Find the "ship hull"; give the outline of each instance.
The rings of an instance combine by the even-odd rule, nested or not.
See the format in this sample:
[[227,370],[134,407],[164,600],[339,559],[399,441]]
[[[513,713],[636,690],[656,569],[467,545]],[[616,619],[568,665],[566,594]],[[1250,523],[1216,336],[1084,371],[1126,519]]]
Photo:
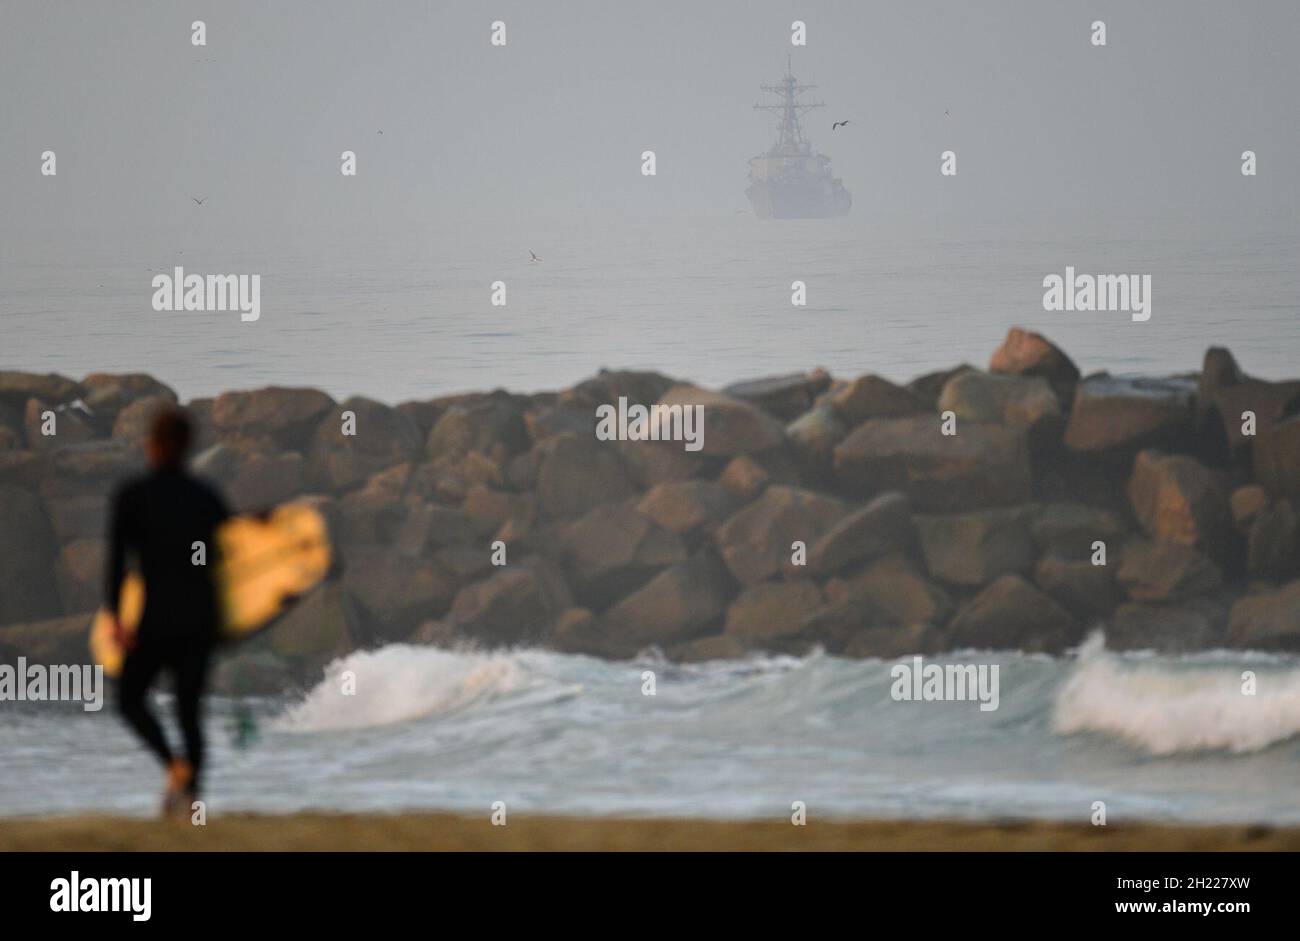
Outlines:
[[784,182],[778,183],[760,182],[750,185],[746,192],[757,218],[768,219],[830,218],[846,216],[851,208],[851,196],[841,183],[815,179],[804,182]]

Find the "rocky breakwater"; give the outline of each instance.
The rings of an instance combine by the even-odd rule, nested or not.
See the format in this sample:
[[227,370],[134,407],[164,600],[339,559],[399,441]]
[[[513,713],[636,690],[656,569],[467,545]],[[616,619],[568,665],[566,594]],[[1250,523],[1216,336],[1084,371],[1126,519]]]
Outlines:
[[[682,661],[821,647],[836,655],[888,657],[966,647],[1060,651],[1100,626],[1113,647],[1180,651],[1222,646],[1300,651],[1300,383],[1250,379],[1223,348],[1209,350],[1200,373],[1169,377],[1081,376],[1069,357],[1041,336],[1013,329],[984,370],[965,365],[899,385],[873,374],[839,380],[820,371],[745,382],[713,392],[649,372],[606,372],[558,394],[473,393],[389,406],[363,397],[337,401],[317,390],[271,388],[188,402],[200,430],[195,469],[220,485],[238,510],[307,498],[323,507],[344,566],[341,574],[223,662],[219,677],[225,688],[272,689],[314,677],[328,660],[353,650],[396,642],[484,646],[533,645],[620,658],[653,646]],[[152,410],[177,398],[171,389],[144,375],[92,375],[81,379],[0,372],[0,657],[83,663],[86,627],[101,590],[107,499],[117,480],[141,468],[139,441]],[[601,414],[621,401],[633,405],[704,406],[701,446],[596,434]]]

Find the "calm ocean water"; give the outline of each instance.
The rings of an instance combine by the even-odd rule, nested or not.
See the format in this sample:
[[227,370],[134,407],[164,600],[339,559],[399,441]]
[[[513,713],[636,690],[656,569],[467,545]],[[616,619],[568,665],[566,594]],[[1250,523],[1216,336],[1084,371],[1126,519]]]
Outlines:
[[[1252,821],[1300,824],[1300,659],[1234,652],[1174,658],[1089,652],[1075,659],[988,653],[959,655],[961,661],[999,664],[1000,706],[982,713],[975,702],[895,702],[889,662],[845,660],[817,655],[674,666],[652,659],[613,663],[537,650],[475,654],[396,646],[352,655],[332,665],[318,687],[300,696],[257,702],[260,736],[244,750],[232,747],[229,700],[215,701],[207,723],[214,750],[208,799],[213,811],[450,809],[486,815],[496,799],[519,812],[662,814],[719,817],[789,816],[791,802],[802,799],[813,817],[849,816],[1088,819],[1094,800],[1106,801],[1108,820]],[[110,708],[90,715],[74,705],[9,704],[0,727],[0,816],[100,810],[146,814],[155,810],[158,772]],[[338,696],[339,673],[355,671],[357,697]],[[1258,696],[1240,695],[1240,671],[1257,672]],[[642,671],[657,670],[657,696],[642,696]]]
[[[820,366],[842,376],[874,371],[898,380],[965,361],[982,366],[1011,325],[1035,328],[1057,341],[1087,371],[1170,373],[1196,370],[1207,345],[1228,345],[1252,374],[1275,379],[1300,373],[1300,235],[1294,232],[1188,236],[1184,225],[1116,226],[1121,235],[1066,235],[1047,222],[1038,233],[909,234],[865,218],[765,223],[739,212],[669,220],[578,217],[359,235],[244,232],[230,226],[128,235],[35,238],[0,257],[0,367],[82,374],[91,371],[147,370],[175,386],[183,398],[272,384],[319,386],[337,396],[360,393],[389,402],[501,386],[522,392],[566,387],[604,366],[650,368],[709,385]],[[261,274],[262,319],[245,325],[235,313],[152,311],[150,278],[179,264],[188,272]],[[1133,324],[1126,313],[1045,312],[1041,279],[1068,266],[1082,273],[1149,273],[1153,280],[1153,318]],[[790,305],[793,280],[807,283],[807,307]],[[491,283],[507,283],[507,306],[490,305]]]

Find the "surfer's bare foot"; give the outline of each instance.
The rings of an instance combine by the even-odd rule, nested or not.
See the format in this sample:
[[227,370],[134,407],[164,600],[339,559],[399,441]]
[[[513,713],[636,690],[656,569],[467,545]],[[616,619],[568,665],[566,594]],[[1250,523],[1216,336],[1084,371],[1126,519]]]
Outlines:
[[187,816],[189,812],[193,794],[193,768],[189,761],[182,759],[173,759],[168,768],[162,807],[162,816],[167,817]]

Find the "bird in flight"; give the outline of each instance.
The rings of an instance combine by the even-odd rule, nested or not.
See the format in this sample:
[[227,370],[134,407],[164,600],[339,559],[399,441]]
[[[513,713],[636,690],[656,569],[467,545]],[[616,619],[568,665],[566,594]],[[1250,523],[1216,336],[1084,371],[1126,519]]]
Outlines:
[[201,206],[206,201],[207,197],[200,199],[191,195],[191,198],[196,204]]
[[530,263],[539,263],[542,259],[538,257],[535,253],[530,250]]
[[841,126],[844,126],[850,124],[850,120],[843,120],[845,121],[835,122],[832,126],[832,130],[834,130]]
[[949,116],[949,111],[947,108],[945,111],[945,116]]

